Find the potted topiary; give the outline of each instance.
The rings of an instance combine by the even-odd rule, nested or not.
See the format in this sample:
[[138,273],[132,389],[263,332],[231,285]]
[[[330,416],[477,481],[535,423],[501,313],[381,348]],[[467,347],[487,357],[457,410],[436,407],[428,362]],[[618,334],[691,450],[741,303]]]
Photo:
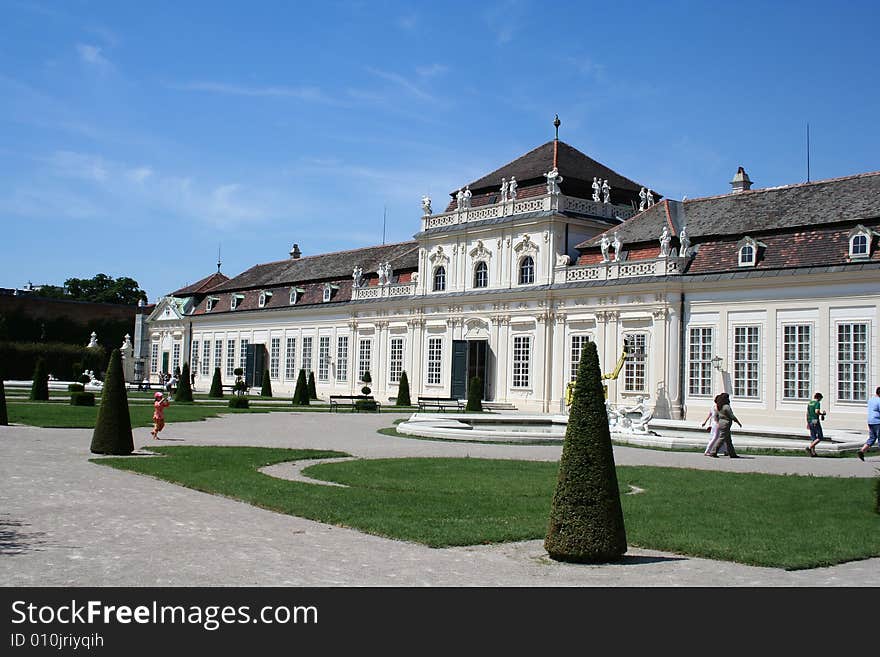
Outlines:
[[247,390],[247,386],[243,378],[243,369],[239,367],[234,369],[234,372],[236,379],[233,385],[233,397],[230,399],[228,404],[230,408],[249,408],[249,401],[246,395]]
[[[359,411],[372,411],[379,410],[374,399],[358,399],[355,403],[355,409]],[[369,397],[372,391],[368,384],[373,382],[369,371],[365,371],[361,379],[364,385],[361,389],[362,395]]]

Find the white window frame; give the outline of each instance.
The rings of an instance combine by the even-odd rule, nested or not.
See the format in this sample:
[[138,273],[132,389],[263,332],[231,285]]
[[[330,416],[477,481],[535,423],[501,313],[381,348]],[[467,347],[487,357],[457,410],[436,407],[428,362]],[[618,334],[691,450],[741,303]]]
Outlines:
[[[849,257],[855,259],[864,259],[870,257],[870,235],[864,232],[859,232],[852,236],[849,241]],[[863,243],[864,251],[859,250],[859,252],[856,251],[856,244],[857,240],[861,243]]]
[[389,383],[395,384],[399,383],[403,368],[405,343],[403,337],[391,337],[389,343]]
[[[750,267],[756,265],[756,246],[752,243],[748,243],[741,246],[738,252],[738,266],[743,267]],[[748,258],[746,256],[748,252]]]
[[569,363],[570,381],[575,381],[579,367],[580,362],[586,343],[592,341],[592,335],[584,333],[577,333],[570,336],[569,353]]
[[[837,401],[845,403],[863,403],[867,401],[869,390],[872,323],[867,320],[837,321],[834,326],[835,362],[835,388],[837,395]],[[841,359],[842,351],[841,330],[845,327],[849,327],[849,339],[848,358]],[[861,353],[856,352],[855,327],[864,327],[864,338],[861,347]],[[851,368],[845,380],[841,375],[842,368]],[[844,384],[848,383],[849,393],[845,393]],[[863,394],[858,395],[857,388],[863,388]]]
[[428,337],[426,372],[426,385],[434,386],[441,385],[443,346],[444,339],[441,337]]
[[250,340],[247,338],[241,338],[239,342],[240,350],[240,362],[239,367],[242,369],[243,373],[246,373],[246,359],[248,346],[250,345]]
[[211,356],[211,340],[205,339],[202,344],[202,356],[200,364],[200,375],[205,377],[210,376]]
[[372,378],[372,339],[368,338],[360,338],[358,344],[358,381],[363,381],[364,373],[370,372]]
[[231,310],[236,310],[240,304],[244,299],[244,294],[232,294],[231,299],[230,306]]
[[329,381],[330,361],[330,336],[324,335],[319,335],[318,364],[317,381],[325,383]]
[[302,336],[301,363],[301,369],[305,371],[307,380],[312,371],[313,336]]
[[215,369],[221,368],[222,364],[222,359],[223,339],[214,339],[214,354],[213,363]]
[[[438,265],[433,269],[432,284],[432,291],[437,292],[441,292],[446,291],[446,278],[447,278],[445,265]],[[440,285],[437,285],[439,281]]]
[[531,389],[531,367],[532,335],[514,335],[512,339],[511,360],[511,389]]
[[[488,288],[489,278],[489,272],[488,263],[482,259],[474,265],[473,276],[473,287],[476,289]],[[482,281],[479,280],[482,274]],[[482,284],[478,283],[482,282]]]
[[[762,326],[758,324],[738,324],[732,326],[732,340],[733,356],[732,361],[733,397],[744,400],[761,400],[762,337]],[[746,339],[741,343],[739,339],[741,334]],[[750,388],[753,383],[754,389],[753,393]],[[754,346],[754,353],[749,352]],[[755,340],[751,339],[754,334]]]
[[160,346],[158,342],[151,342],[150,363],[150,372],[153,374],[158,373],[159,351],[159,346]]
[[272,297],[272,291],[261,291],[258,301],[258,308],[264,308],[267,303]]
[[181,350],[181,346],[180,342],[174,342],[172,346],[172,373],[174,373],[180,365]]
[[784,401],[808,401],[812,398],[813,356],[813,342],[814,328],[812,323],[804,322],[786,322],[781,325],[781,381],[782,387],[781,396]]
[[200,358],[199,354],[200,340],[193,340],[192,345],[192,350],[190,362],[191,364],[190,370],[190,374],[197,374]]
[[235,358],[235,351],[236,343],[235,339],[227,339],[226,368],[226,377],[234,377],[234,372],[236,359]]
[[630,341],[633,351],[625,357],[624,368],[624,393],[647,393],[648,379],[648,352],[649,336],[647,332],[642,331],[623,334],[624,344]]
[[688,397],[712,397],[712,370],[715,344],[714,327],[708,326],[690,326],[688,332]]
[[280,372],[280,351],[281,337],[270,337],[270,358],[269,367],[271,380],[278,380]]
[[337,336],[336,378],[337,382],[347,382],[348,376],[348,350],[349,336],[345,335],[341,336]]
[[[535,259],[532,255],[528,254],[521,257],[518,263],[518,267],[517,280],[519,285],[534,285],[536,278],[536,263]],[[526,267],[526,263],[527,259],[531,263],[529,267]],[[527,277],[523,275],[528,272],[528,280],[523,280]]]
[[296,365],[296,348],[297,338],[294,336],[287,336],[285,347],[285,376],[286,380],[294,380],[297,378],[298,372]]

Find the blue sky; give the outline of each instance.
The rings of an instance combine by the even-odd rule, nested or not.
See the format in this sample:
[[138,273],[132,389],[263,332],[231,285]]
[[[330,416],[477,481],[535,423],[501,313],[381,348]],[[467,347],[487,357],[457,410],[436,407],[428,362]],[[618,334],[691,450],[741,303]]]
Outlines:
[[553,138],[553,114],[561,118],[560,138],[619,172],[676,199],[725,193],[737,166],[743,165],[760,188],[805,180],[805,124],[811,123],[812,179],[880,170],[880,90],[876,44],[880,5],[876,2],[458,2],[113,2],[0,0],[0,287],[63,282],[67,277],[132,276],[153,300],[213,272],[220,243],[224,273],[234,276],[255,263],[284,259],[295,241],[306,255],[381,243],[383,208],[387,208],[386,242],[406,241],[419,229],[420,197],[428,193],[441,208],[449,192]]

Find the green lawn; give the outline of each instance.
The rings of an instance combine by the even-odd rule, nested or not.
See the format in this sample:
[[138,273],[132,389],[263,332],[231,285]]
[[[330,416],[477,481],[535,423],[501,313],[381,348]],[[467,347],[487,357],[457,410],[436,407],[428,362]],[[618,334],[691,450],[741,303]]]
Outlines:
[[[347,484],[350,488],[331,487],[280,480],[257,473],[257,468],[270,463],[343,454],[302,450],[224,447],[158,447],[167,458],[106,458],[95,462],[153,476],[200,490],[239,499],[261,507],[393,538],[419,542],[436,547],[544,538],[557,472],[557,463],[472,459],[400,459],[366,460],[313,466],[306,471],[311,477]],[[632,484],[645,492],[622,496],[629,545],[749,564],[797,569],[816,567],[880,555],[880,516],[873,512],[873,481],[868,479],[779,476],[663,468],[618,467],[621,490],[627,492]]]

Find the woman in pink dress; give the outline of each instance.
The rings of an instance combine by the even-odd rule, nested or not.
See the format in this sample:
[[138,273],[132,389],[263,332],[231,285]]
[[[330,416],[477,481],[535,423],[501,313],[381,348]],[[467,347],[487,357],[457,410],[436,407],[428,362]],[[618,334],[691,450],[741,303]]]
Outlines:
[[170,403],[161,392],[156,392],[154,396],[154,412],[153,417],[154,427],[151,433],[154,439],[159,439],[158,434],[165,427],[164,409],[170,405]]

